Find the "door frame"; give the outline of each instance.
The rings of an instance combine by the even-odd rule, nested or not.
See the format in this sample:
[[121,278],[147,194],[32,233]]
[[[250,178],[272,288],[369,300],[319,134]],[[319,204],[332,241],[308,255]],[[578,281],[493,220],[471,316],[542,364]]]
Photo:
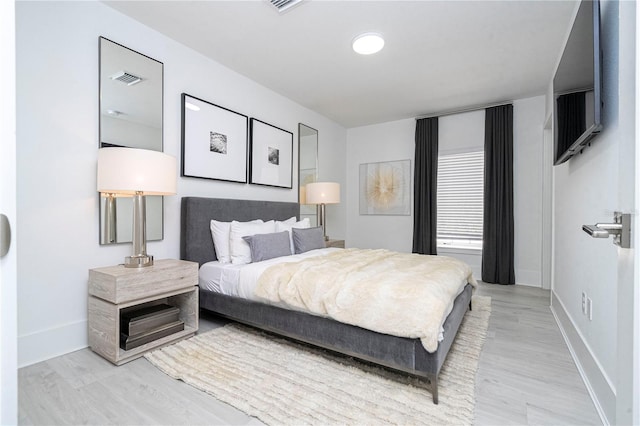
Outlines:
[[640,425],[640,231],[640,135],[640,8],[636,3],[635,12],[635,101],[635,169],[634,209],[635,209],[632,232],[633,238],[632,246],[634,251],[634,278],[633,325],[633,356],[631,377],[633,378],[632,389],[632,411],[631,416],[632,424]]
[[0,70],[0,168],[2,172],[0,179],[0,212],[7,216],[12,228],[12,242],[8,253],[0,259],[0,346],[2,350],[0,354],[0,424],[17,424],[18,417],[17,412],[17,274],[16,225],[16,71],[15,1],[0,1],[0,62],[2,66]]

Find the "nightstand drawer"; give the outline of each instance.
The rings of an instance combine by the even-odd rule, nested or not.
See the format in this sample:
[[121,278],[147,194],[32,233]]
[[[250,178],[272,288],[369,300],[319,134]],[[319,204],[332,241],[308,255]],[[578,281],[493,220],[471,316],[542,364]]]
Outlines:
[[198,263],[171,259],[156,260],[153,266],[141,268],[126,268],[122,265],[91,269],[89,273],[89,294],[107,301],[117,304],[161,294],[171,291],[187,288],[198,284]]

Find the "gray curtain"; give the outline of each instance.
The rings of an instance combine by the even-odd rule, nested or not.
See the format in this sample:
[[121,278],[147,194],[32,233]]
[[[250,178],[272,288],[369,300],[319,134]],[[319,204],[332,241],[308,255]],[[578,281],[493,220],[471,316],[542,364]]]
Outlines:
[[438,155],[438,117],[416,120],[415,141],[414,199],[413,253],[436,255],[437,251],[437,177]]
[[514,261],[514,230],[513,207],[513,105],[504,105],[485,109],[485,164],[484,197],[483,245],[482,262],[482,281],[490,283],[507,284],[515,284]]

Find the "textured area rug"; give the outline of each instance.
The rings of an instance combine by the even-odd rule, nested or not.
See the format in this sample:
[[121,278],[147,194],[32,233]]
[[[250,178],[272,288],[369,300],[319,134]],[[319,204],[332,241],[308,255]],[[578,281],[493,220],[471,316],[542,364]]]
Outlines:
[[439,376],[439,405],[433,404],[427,381],[284,339],[237,324],[230,324],[147,354],[146,358],[164,372],[174,378],[179,379],[270,425],[291,425],[314,424],[318,425],[343,424],[361,425],[392,424],[412,425],[423,424],[472,424],[475,403],[474,392],[478,360],[486,334],[491,308],[491,298],[476,295],[473,299],[473,311],[467,312],[455,341]]

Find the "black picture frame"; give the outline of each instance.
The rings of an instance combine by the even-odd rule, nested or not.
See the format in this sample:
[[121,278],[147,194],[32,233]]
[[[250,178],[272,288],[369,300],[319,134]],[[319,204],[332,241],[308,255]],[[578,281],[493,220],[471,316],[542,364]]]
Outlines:
[[251,184],[293,189],[293,133],[252,117],[250,123],[250,141],[249,180]]
[[181,139],[181,176],[225,181],[230,182],[247,183],[247,166],[248,116],[182,92],[181,99],[181,116],[182,120]]

